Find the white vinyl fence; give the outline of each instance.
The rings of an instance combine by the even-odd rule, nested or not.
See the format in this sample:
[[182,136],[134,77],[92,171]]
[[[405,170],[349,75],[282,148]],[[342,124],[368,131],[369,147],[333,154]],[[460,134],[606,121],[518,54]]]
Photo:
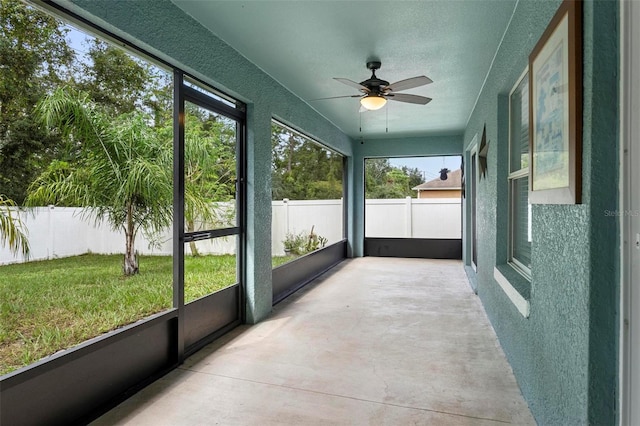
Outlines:
[[[42,260],[90,253],[101,254],[115,254],[124,252],[125,239],[123,231],[113,231],[106,222],[97,223],[91,218],[84,216],[82,208],[56,207],[50,206],[20,211],[20,216],[26,228],[31,249],[30,260]],[[461,238],[460,213],[460,199],[408,199],[366,200],[366,237]],[[343,239],[343,200],[320,200],[300,201],[286,200],[272,202],[272,254],[284,255],[283,241],[287,233],[310,233],[312,226],[315,233],[328,239],[328,245]],[[172,232],[168,228],[151,242],[140,232],[136,239],[136,250],[143,255],[172,255]],[[235,236],[197,242],[197,247],[201,254],[235,254],[237,240]],[[13,255],[7,247],[0,247],[0,264],[19,263],[26,261],[21,255]],[[189,253],[188,243],[184,252]]]
[[365,219],[365,237],[416,238],[461,239],[461,200],[457,198],[445,198],[417,199],[408,197],[404,199],[374,199],[366,200]]
[[343,200],[307,200],[301,201],[284,199],[283,201],[272,201],[272,254],[277,255],[284,255],[283,241],[288,233],[295,234],[311,232],[312,227],[315,234],[327,238],[327,246],[343,239]]

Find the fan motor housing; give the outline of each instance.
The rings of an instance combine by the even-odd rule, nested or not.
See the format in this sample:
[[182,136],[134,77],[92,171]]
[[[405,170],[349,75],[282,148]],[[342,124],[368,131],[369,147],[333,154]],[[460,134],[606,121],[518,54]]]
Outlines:
[[385,80],[380,79],[375,75],[375,71],[381,67],[381,61],[370,61],[366,64],[368,69],[372,71],[372,76],[368,79],[361,82],[360,84],[366,87],[370,90],[372,94],[381,94],[381,88],[388,86],[389,82]]
[[367,69],[374,71],[381,68],[381,62],[379,61],[370,61],[366,63]]

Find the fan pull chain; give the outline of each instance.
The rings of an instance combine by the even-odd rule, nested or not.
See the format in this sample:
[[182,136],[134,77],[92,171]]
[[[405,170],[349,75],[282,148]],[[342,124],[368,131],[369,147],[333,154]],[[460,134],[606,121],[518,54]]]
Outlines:
[[361,134],[362,132],[362,112],[359,112],[359,130]]
[[389,108],[388,105],[386,109],[385,107],[386,113],[386,133],[388,133],[388,112]]

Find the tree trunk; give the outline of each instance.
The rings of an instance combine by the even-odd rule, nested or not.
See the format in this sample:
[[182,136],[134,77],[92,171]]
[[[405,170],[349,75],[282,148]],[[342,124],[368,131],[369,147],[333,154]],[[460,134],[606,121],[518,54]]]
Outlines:
[[137,257],[135,253],[128,253],[124,257],[123,272],[125,276],[132,276],[138,274],[139,270]]
[[289,140],[288,149],[288,157],[287,172],[290,173],[291,173],[292,169],[292,159],[294,146],[290,136]]
[[[190,241],[189,243],[190,251],[192,256],[196,257],[200,256],[200,254],[194,241]],[[194,232],[195,225],[193,220],[187,220],[187,232]]]
[[123,272],[125,276],[131,276],[136,275],[139,271],[138,260],[135,251],[135,232],[133,220],[132,218],[133,214],[131,205],[129,205],[127,212],[127,226],[125,231],[126,241],[126,248],[123,263]]

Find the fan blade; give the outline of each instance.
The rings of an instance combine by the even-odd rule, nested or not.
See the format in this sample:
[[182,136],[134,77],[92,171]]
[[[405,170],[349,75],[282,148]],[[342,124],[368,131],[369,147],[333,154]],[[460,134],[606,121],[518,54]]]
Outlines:
[[393,83],[386,87],[385,90],[390,90],[395,92],[409,89],[421,86],[432,83],[432,80],[425,76],[418,76]]
[[432,99],[430,98],[416,95],[408,94],[389,94],[384,97],[390,100],[402,102],[409,103],[424,105],[428,104]]
[[308,101],[328,100],[329,99],[350,98],[359,98],[363,96],[364,95],[344,95],[342,96],[327,97],[323,98],[311,99]]
[[355,88],[364,92],[369,93],[370,91],[368,88],[358,83],[348,79],[344,78],[334,78],[334,80],[336,80],[342,83]]

